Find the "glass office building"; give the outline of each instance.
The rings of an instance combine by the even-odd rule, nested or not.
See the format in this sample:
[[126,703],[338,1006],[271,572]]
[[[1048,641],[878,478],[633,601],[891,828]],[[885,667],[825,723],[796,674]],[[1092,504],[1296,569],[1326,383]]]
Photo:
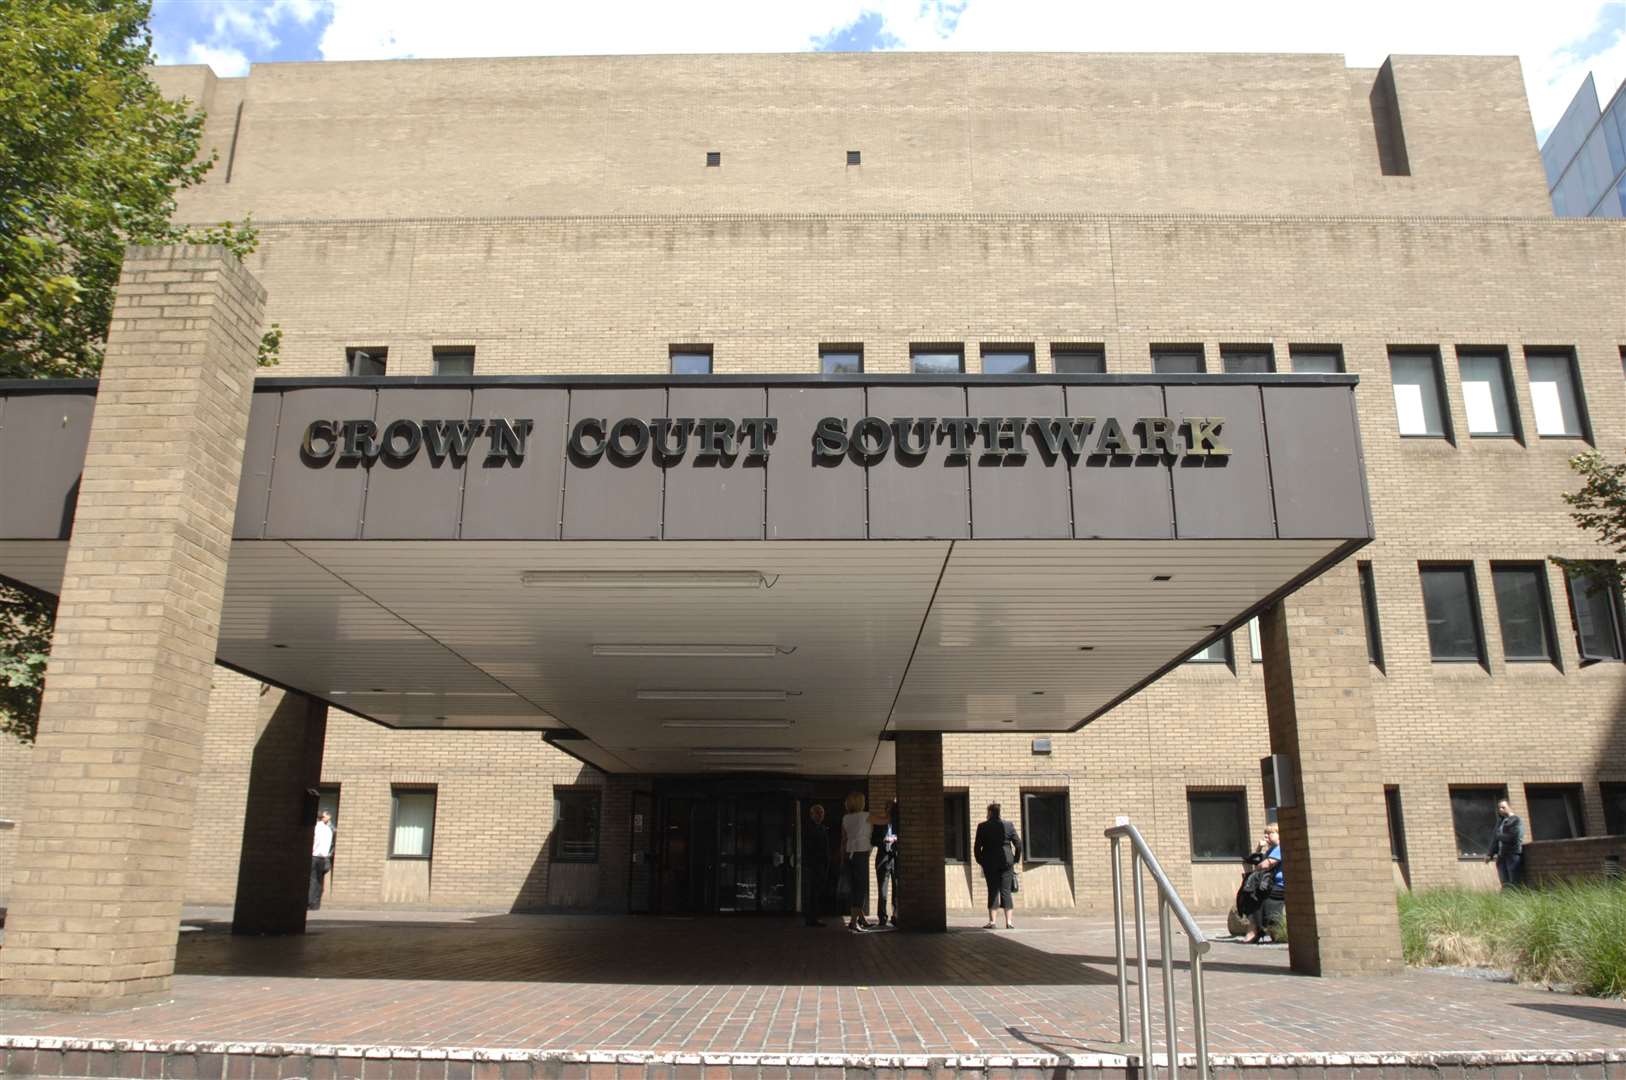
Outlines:
[[1555,213],[1562,217],[1626,218],[1626,82],[1617,87],[1607,107],[1600,110],[1594,78],[1590,73],[1540,150]]

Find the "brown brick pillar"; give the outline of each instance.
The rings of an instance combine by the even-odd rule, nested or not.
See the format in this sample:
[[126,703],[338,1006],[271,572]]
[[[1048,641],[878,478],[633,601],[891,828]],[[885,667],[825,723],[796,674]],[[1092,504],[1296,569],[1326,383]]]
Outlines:
[[897,793],[900,815],[899,901],[899,928],[914,931],[942,931],[946,929],[946,901],[943,854],[945,825],[942,735],[935,732],[898,732],[895,747]]
[[262,725],[251,762],[232,928],[235,934],[285,934],[305,932],[317,790],[320,782],[328,706],[298,693],[273,691],[262,698]]
[[264,297],[261,287],[223,247],[130,248],[126,256],[92,423],[67,557],[0,958],[0,996],[35,1007],[117,1007],[165,991],[170,985],[191,836],[194,783],[201,756]]
[[1318,976],[1396,971],[1402,963],[1375,718],[1371,702],[1362,606],[1355,563],[1346,561],[1266,612],[1260,619],[1271,752],[1288,756],[1297,771],[1297,806],[1280,809],[1291,967]]

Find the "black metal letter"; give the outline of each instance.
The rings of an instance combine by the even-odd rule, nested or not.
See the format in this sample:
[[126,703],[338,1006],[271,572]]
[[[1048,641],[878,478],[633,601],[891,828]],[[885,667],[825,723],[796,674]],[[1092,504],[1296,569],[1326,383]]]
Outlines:
[[1064,454],[1071,460],[1077,460],[1084,450],[1085,444],[1095,424],[1095,418],[1091,417],[1064,418],[1034,418],[1033,423],[1045,452],[1052,459]]
[[650,424],[656,458],[664,466],[678,463],[685,456],[694,422],[692,418],[655,418]]
[[826,416],[817,423],[813,439],[815,456],[821,459],[839,459],[846,455],[849,444],[846,419]]
[[[302,442],[302,454],[307,460],[307,464],[320,464],[326,462],[332,458],[337,448],[336,421],[326,420],[315,420],[308,426]],[[317,443],[322,443],[319,449]]]
[[[607,441],[606,437],[605,418],[588,418],[580,419],[574,426],[567,443],[567,448],[570,456],[582,458],[586,462],[596,461],[603,455]],[[588,447],[583,440],[590,435],[594,441],[592,446]]]
[[892,435],[890,426],[883,420],[877,417],[866,416],[854,424],[852,439],[852,452],[865,464],[872,464],[884,457],[891,445]]
[[[630,462],[638,460],[647,450],[650,442],[650,430],[648,425],[640,419],[628,417],[618,420],[611,429],[607,443],[610,454],[619,459]],[[630,448],[625,445],[625,440],[631,437],[632,443]]]
[[440,459],[449,455],[461,462],[467,455],[475,438],[484,431],[486,422],[483,418],[463,421],[427,420],[422,424],[423,434],[432,458]]
[[754,456],[765,457],[769,455],[771,445],[777,435],[778,422],[776,418],[748,417],[741,420],[739,429],[742,440],[749,440],[749,455]]
[[[419,422],[403,419],[399,419],[392,422],[384,429],[380,443],[381,454],[392,461],[401,464],[409,462],[415,456],[422,444],[423,437]],[[398,440],[404,440],[405,446],[397,446]]]
[[[925,457],[931,444],[931,437],[937,421],[932,417],[915,418],[893,418],[892,426],[897,455],[901,458],[919,459]],[[912,446],[910,441],[911,435],[916,436],[916,442]]]
[[951,454],[962,457],[967,455],[973,430],[976,424],[975,419],[968,417],[946,417],[939,419],[936,438],[938,442],[949,441]]
[[369,461],[377,457],[379,450],[376,440],[378,429],[373,420],[349,420],[342,424],[342,449],[340,453],[341,460],[356,461]]
[[1225,421],[1224,417],[1189,417],[1184,419],[1183,424],[1188,430],[1188,454],[1196,456],[1229,456],[1232,450],[1219,442]]
[[1117,418],[1108,417],[1103,421],[1095,449],[1095,453],[1117,456],[1134,456],[1136,452],[1130,443]]
[[1161,454],[1179,458],[1181,451],[1177,438],[1177,429],[1173,420],[1167,417],[1141,417],[1138,424],[1142,432],[1142,454]]
[[526,450],[526,440],[534,425],[531,419],[510,420],[503,418],[495,418],[487,422],[487,432],[489,439],[488,459],[508,458],[514,465],[523,460]]
[[734,444],[736,425],[732,419],[709,417],[701,417],[698,422],[699,444],[697,450],[698,455],[714,457],[733,457],[736,452]]

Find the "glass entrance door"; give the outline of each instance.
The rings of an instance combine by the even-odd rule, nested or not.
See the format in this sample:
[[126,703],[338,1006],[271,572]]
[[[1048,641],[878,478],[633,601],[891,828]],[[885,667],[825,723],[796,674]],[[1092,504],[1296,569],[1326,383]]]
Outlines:
[[795,841],[793,799],[780,793],[723,796],[718,800],[716,826],[716,911],[727,913],[760,912],[786,913],[795,910],[794,869]]

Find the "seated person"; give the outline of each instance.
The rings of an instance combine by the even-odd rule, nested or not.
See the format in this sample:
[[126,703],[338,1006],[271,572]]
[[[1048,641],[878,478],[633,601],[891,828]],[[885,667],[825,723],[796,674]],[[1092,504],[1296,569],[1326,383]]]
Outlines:
[[1257,864],[1257,869],[1269,875],[1270,887],[1268,894],[1252,915],[1250,932],[1238,940],[1243,943],[1255,943],[1268,934],[1274,941],[1273,928],[1281,924],[1285,916],[1285,885],[1282,868],[1279,828],[1274,822],[1266,826],[1265,837],[1256,850],[1262,857]]

